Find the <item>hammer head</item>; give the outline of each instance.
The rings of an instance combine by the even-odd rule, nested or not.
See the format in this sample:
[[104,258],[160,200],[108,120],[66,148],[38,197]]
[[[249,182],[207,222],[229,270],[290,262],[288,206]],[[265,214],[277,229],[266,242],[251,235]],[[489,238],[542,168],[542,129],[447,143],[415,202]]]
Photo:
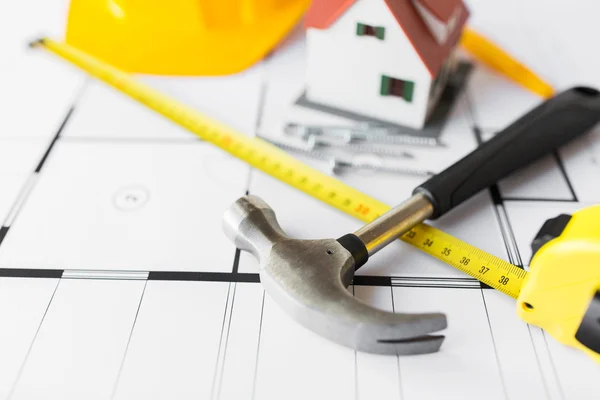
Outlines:
[[354,276],[355,264],[352,254],[335,239],[311,240],[298,240],[287,237],[277,222],[274,211],[258,197],[249,195],[238,199],[225,213],[223,221],[224,231],[240,250],[250,252],[258,259],[260,266],[260,280],[267,294],[295,320],[310,330],[337,343],[357,350],[371,353],[405,355],[431,353],[439,350],[444,337],[426,335],[447,328],[445,314],[400,314],[388,312],[374,308],[351,295],[347,289]]

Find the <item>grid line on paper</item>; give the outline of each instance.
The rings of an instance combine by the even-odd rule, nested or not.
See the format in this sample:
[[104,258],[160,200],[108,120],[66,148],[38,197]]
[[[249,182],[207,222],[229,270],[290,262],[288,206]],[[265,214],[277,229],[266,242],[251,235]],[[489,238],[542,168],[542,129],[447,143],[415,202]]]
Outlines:
[[13,204],[9,212],[4,221],[4,226],[7,227],[7,231],[13,223],[16,217],[22,208],[30,194],[37,182],[39,177],[39,173],[32,172],[27,178],[21,188],[18,195]]
[[64,270],[50,269],[18,269],[0,268],[0,277],[25,278],[61,278]]
[[516,237],[514,233],[510,219],[503,204],[501,209],[504,215],[506,222],[508,231],[507,232],[512,243],[512,247],[515,253],[515,264],[521,268],[523,268],[524,263],[520,254],[519,248],[517,244]]
[[39,173],[42,169],[56,143],[60,137],[61,134],[71,117],[75,109],[75,104],[69,110],[66,115],[61,124],[55,135],[49,145],[46,151],[42,157],[34,171],[35,173]]
[[485,297],[482,289],[481,294],[482,300],[484,307],[489,330],[493,346],[498,372],[502,385],[503,392],[505,399],[509,399],[505,378],[502,370],[498,351],[494,335],[487,305]]
[[9,393],[6,399],[11,399],[23,372],[26,363],[30,355],[34,345],[43,323],[45,319],[55,295],[60,284],[60,278],[56,285],[40,321],[30,345],[24,358],[19,368],[17,375]]
[[[403,392],[402,381],[402,377],[400,365],[400,356],[396,354],[397,362],[397,369],[398,379],[399,391],[400,399],[404,398]],[[395,308],[394,293],[393,288],[390,288],[391,296],[392,312],[395,313]]]
[[0,245],[2,243],[8,233],[10,227],[21,209],[36,183],[40,172],[56,142],[70,119],[75,109],[74,103],[67,112],[58,129],[36,167],[29,177],[27,178],[14,202],[8,215],[3,225],[0,229]]
[[0,245],[8,232],[9,228],[9,226],[1,226],[0,229]]
[[233,309],[235,305],[235,299],[237,288],[237,283],[234,283],[233,296],[232,295],[231,306],[228,322],[226,338],[225,343],[225,348],[223,352],[223,360],[221,366],[220,376],[216,398],[219,399],[221,395],[221,392],[223,381],[224,372],[227,358],[227,353],[229,341],[229,337],[231,330],[231,325],[233,317]]
[[[528,331],[531,344],[532,347],[535,355],[537,365],[540,373],[541,378],[546,394],[547,399],[551,399],[550,392],[548,385],[548,384],[544,375],[542,366],[538,352],[538,350],[534,342],[533,336],[531,330],[531,325],[527,324],[526,323]],[[553,372],[555,372],[554,370],[553,368]]]
[[570,192],[573,197],[573,202],[578,202],[578,198],[574,190],[574,189],[573,185],[568,175],[561,157],[559,153],[556,149],[553,153],[554,158],[555,158],[562,175],[566,181]]
[[560,397],[564,400],[566,399],[564,390],[557,371],[554,360],[553,355],[549,348],[546,335],[544,330],[541,330],[542,338],[543,336],[545,346],[548,352],[548,354],[550,361],[551,367],[555,377],[556,377],[556,381],[559,389]]
[[[0,277],[29,278],[47,278],[109,280],[138,280],[161,281],[184,281],[238,283],[260,283],[260,275],[256,273],[173,271],[137,271],[83,270],[71,269],[67,270],[30,268],[0,268]],[[474,278],[448,277],[409,276],[382,276],[356,275],[351,285],[358,286],[383,287],[413,287],[459,289],[479,289],[480,282]]]
[[531,198],[517,197],[502,197],[503,202],[545,202],[554,203],[558,202],[567,203],[572,203],[577,202],[577,200],[571,199],[555,199],[541,198],[537,198],[529,197]]
[[233,304],[235,293],[236,284],[229,282],[226,299],[218,348],[213,375],[210,398],[213,399],[217,399],[220,392],[220,385],[222,381],[222,376],[224,368],[226,349],[229,335],[229,331],[231,324]]
[[253,273],[209,272],[179,271],[150,271],[148,278],[149,280],[172,281],[192,281],[215,282],[225,282],[248,283],[259,283],[259,274]]
[[263,289],[263,294],[262,298],[260,318],[259,324],[259,328],[257,346],[256,352],[255,363],[254,376],[252,390],[252,395],[251,397],[253,400],[256,399],[256,390],[258,374],[259,357],[260,351],[260,346],[262,338],[262,329],[264,312],[265,296],[265,292]]
[[232,270],[232,273],[237,275],[239,270],[239,264],[240,260],[241,252],[240,250],[236,248],[234,258]]
[[140,311],[145,293],[148,281],[146,280],[144,284],[136,312],[134,318],[130,331],[128,339],[124,352],[117,374],[113,388],[110,398],[113,399],[115,398],[118,388],[128,352],[134,332],[134,331]]

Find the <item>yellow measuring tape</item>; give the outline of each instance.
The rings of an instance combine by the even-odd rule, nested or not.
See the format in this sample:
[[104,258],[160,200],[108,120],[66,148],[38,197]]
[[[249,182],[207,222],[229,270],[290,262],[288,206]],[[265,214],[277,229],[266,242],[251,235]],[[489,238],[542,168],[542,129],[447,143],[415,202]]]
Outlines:
[[[88,73],[155,111],[193,133],[203,140],[211,143],[257,169],[313,197],[365,222],[372,221],[389,210],[389,206],[295,159],[287,153],[260,139],[244,135],[149,87],[138,82],[129,75],[66,44],[44,38],[31,44],[42,47],[84,70]],[[497,257],[485,252],[424,223],[415,227],[400,238],[428,254],[456,268],[486,284],[514,298],[518,297],[527,272]]]

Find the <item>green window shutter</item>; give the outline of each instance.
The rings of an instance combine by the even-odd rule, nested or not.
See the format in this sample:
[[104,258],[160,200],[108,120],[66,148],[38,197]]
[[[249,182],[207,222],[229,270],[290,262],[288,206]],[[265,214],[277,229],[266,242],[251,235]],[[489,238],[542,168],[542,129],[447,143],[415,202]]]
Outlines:
[[386,96],[384,95],[389,95],[391,90],[391,78],[387,76],[383,75],[382,74],[381,83],[380,94]]
[[356,28],[356,36],[372,36],[378,38],[379,40],[383,40],[385,35],[385,27],[378,27],[365,24],[361,23],[357,23]]
[[366,25],[359,23],[357,23],[357,25],[356,34],[359,36],[363,36],[365,33],[366,29]]
[[414,82],[410,81],[406,81],[404,82],[403,93],[403,98],[408,102],[412,102],[413,96],[414,86]]

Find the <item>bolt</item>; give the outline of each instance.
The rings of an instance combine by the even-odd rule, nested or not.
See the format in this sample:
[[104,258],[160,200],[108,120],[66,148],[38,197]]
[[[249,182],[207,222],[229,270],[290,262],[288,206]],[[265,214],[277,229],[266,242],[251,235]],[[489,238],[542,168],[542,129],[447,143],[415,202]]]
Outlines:
[[307,142],[309,149],[315,149],[319,147],[336,147],[343,150],[347,150],[353,153],[361,153],[378,155],[390,157],[403,158],[415,158],[413,154],[407,151],[390,148],[377,147],[356,143],[337,143],[334,141],[321,137],[310,135]]
[[328,163],[330,174],[339,175],[344,169],[372,170],[370,171],[416,176],[431,176],[435,174],[430,171],[401,167],[390,167],[371,163],[359,162],[329,155],[329,154],[308,148],[304,148],[282,143],[263,137],[261,139],[272,144],[285,151],[304,155],[314,159],[317,159]]
[[284,132],[291,136],[299,137],[307,141],[311,140],[317,143],[325,142],[326,143],[333,139],[342,143],[347,144],[354,142],[365,142],[391,144],[423,146],[443,146],[437,138],[424,137],[408,134],[404,132],[399,128],[385,126],[366,123],[362,123],[351,127],[331,126],[304,125],[293,123],[288,123],[284,128]]

